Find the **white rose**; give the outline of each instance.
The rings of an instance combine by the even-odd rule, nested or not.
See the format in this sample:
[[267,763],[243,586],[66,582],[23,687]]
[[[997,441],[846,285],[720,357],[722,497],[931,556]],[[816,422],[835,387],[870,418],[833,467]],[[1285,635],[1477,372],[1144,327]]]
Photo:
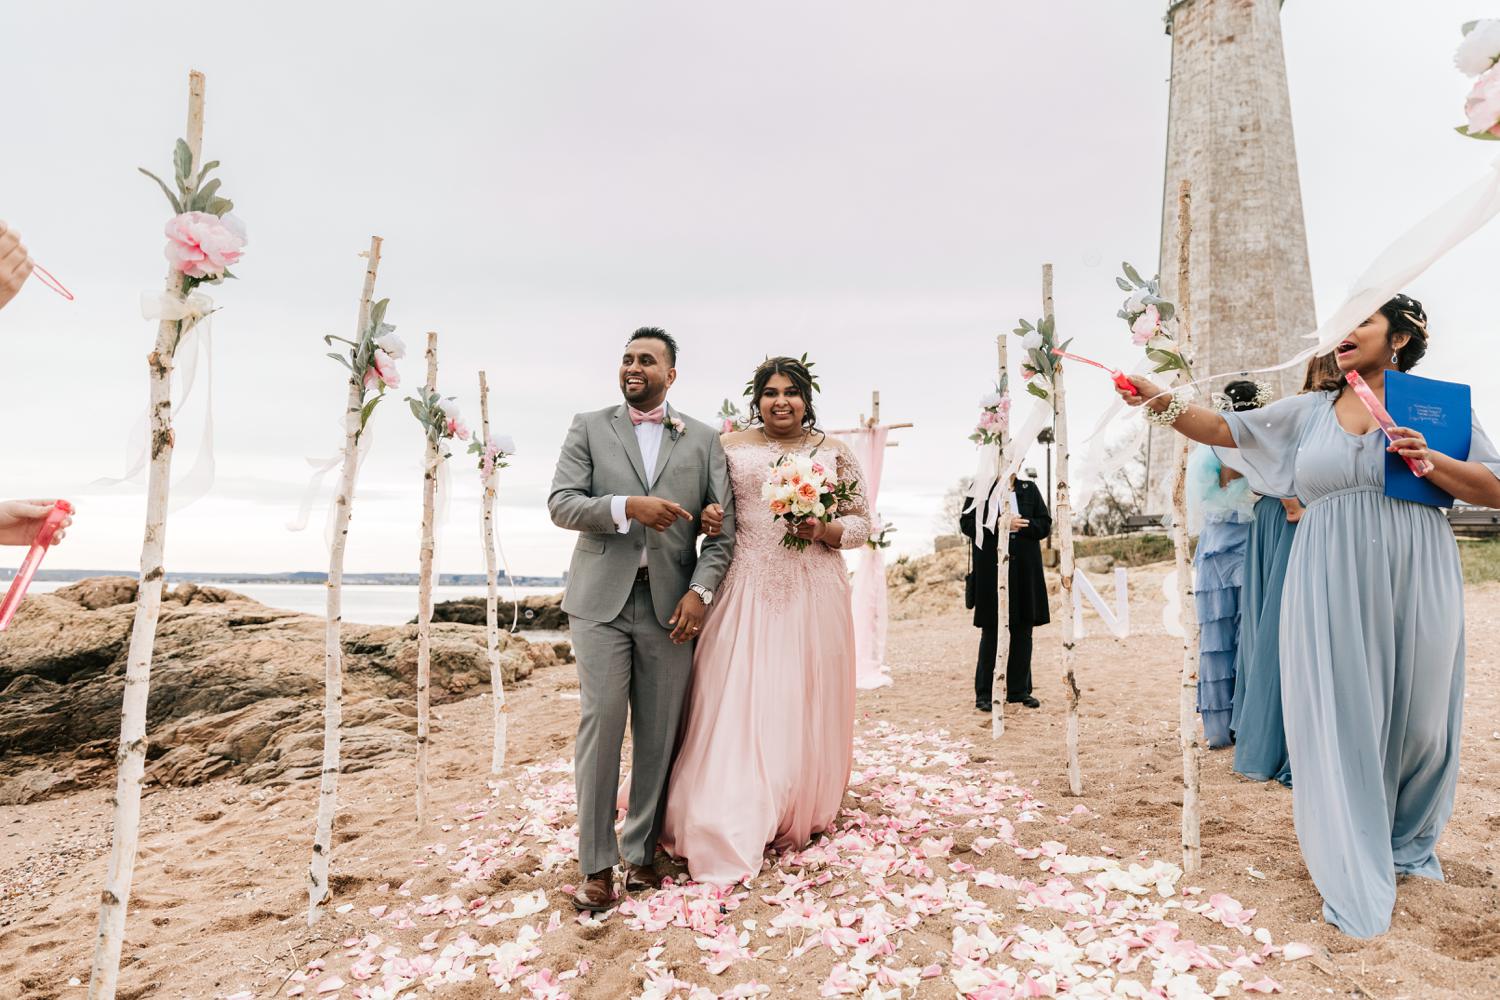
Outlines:
[[394,333],[388,333],[375,339],[376,346],[386,352],[392,359],[399,360],[405,357],[406,351],[404,343],[401,338]]
[[1146,304],[1145,300],[1149,293],[1147,290],[1142,289],[1137,291],[1128,298],[1124,305],[1124,310],[1128,316],[1133,317],[1144,311]]
[[1485,19],[1478,22],[1460,44],[1455,54],[1455,65],[1467,76],[1474,77],[1483,74],[1500,58],[1500,19]]
[[516,449],[513,438],[508,435],[492,436],[491,442],[492,446],[499,452],[507,456],[516,454]]
[[999,406],[1002,397],[999,392],[993,392],[981,397],[979,404],[980,408],[983,409]]
[[1035,350],[1040,348],[1043,344],[1043,339],[1040,333],[1036,331],[1031,331],[1024,335],[1022,339],[1023,347],[1028,350]]
[[461,418],[460,408],[455,399],[445,399],[440,401],[439,406],[446,418],[457,423]]

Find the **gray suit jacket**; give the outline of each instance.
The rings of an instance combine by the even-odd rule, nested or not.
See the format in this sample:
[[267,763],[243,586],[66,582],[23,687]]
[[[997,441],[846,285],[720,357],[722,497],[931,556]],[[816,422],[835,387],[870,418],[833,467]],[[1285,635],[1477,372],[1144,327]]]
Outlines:
[[[729,566],[734,540],[734,504],[726,458],[716,430],[669,407],[667,417],[681,419],[685,429],[679,435],[666,425],[650,489],[642,456],[624,403],[574,417],[557,464],[548,503],[551,518],[558,527],[578,532],[562,607],[568,615],[596,622],[610,622],[621,613],[634,585],[642,548],[646,548],[654,610],[664,628],[682,596],[693,582],[715,591]],[[614,496],[656,496],[676,502],[694,515],[694,521],[679,520],[663,533],[634,522],[627,533],[620,534],[610,512]],[[696,549],[702,508],[716,502],[726,510],[722,534],[704,540],[701,557]]]

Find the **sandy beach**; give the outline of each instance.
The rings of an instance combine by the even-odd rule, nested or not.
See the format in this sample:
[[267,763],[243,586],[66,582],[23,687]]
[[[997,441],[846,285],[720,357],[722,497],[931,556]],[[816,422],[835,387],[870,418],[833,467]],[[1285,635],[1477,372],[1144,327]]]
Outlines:
[[[1500,828],[1500,585],[1469,588],[1469,665],[1462,772],[1455,814],[1439,850],[1449,882],[1403,881],[1391,932],[1371,942],[1352,941],[1325,925],[1296,844],[1288,790],[1233,776],[1227,752],[1204,755],[1203,871],[1177,879],[1181,758],[1175,728],[1181,648],[1160,626],[1159,567],[1131,571],[1133,635],[1117,642],[1090,616],[1081,652],[1083,797],[1069,797],[1063,765],[1063,705],[1056,624],[1038,632],[1035,676],[1042,708],[1009,712],[1005,738],[991,742],[988,717],[973,711],[970,683],[978,633],[956,612],[892,622],[892,686],[860,694],[855,774],[838,830],[804,853],[771,861],[749,887],[721,894],[690,886],[629,902],[600,921],[578,918],[564,895],[578,876],[572,859],[570,747],[578,706],[573,666],[540,669],[510,693],[512,762],[498,782],[488,776],[490,699],[474,697],[436,709],[433,775],[437,822],[415,829],[412,765],[395,760],[343,777],[335,840],[333,909],[310,931],[303,916],[316,784],[302,779],[275,790],[223,779],[192,788],[154,789],[147,795],[121,982],[121,998],[373,997],[400,963],[416,960],[423,976],[396,996],[953,996],[975,962],[1028,996],[1079,995],[1128,981],[1188,997],[1186,975],[1215,995],[1329,996],[1419,1000],[1500,996],[1500,888],[1491,846]],[[3,810],[0,859],[0,995],[21,1000],[84,997],[109,840],[109,790],[100,788]]]

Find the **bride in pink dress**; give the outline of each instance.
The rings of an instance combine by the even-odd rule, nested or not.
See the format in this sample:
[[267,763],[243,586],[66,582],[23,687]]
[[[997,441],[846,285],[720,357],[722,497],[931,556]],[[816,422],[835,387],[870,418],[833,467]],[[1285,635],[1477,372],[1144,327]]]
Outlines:
[[[838,550],[864,545],[870,533],[861,471],[848,447],[816,430],[810,374],[801,362],[781,356],[767,360],[756,370],[751,398],[752,428],[723,436],[734,496],[736,544],[732,563],[713,602],[697,646],[683,730],[668,792],[661,846],[684,860],[694,881],[724,886],[759,874],[766,847],[795,850],[832,825],[840,809],[851,768],[855,688],[855,651],[847,569]],[[803,523],[797,533],[811,543],[801,552],[781,545],[786,524],[773,519],[760,490],[774,461],[794,452],[835,464],[840,481],[854,484],[857,496],[839,506],[835,521]]]

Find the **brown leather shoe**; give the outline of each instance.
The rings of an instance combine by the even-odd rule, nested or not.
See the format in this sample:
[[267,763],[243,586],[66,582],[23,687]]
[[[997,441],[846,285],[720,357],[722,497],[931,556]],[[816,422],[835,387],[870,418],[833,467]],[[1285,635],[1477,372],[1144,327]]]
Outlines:
[[661,888],[662,877],[654,866],[644,866],[626,862],[624,882],[626,892],[643,891],[655,891]]
[[612,868],[588,876],[584,882],[574,893],[572,898],[576,908],[583,911],[599,912],[611,909],[616,905],[613,888],[614,884],[614,872]]

